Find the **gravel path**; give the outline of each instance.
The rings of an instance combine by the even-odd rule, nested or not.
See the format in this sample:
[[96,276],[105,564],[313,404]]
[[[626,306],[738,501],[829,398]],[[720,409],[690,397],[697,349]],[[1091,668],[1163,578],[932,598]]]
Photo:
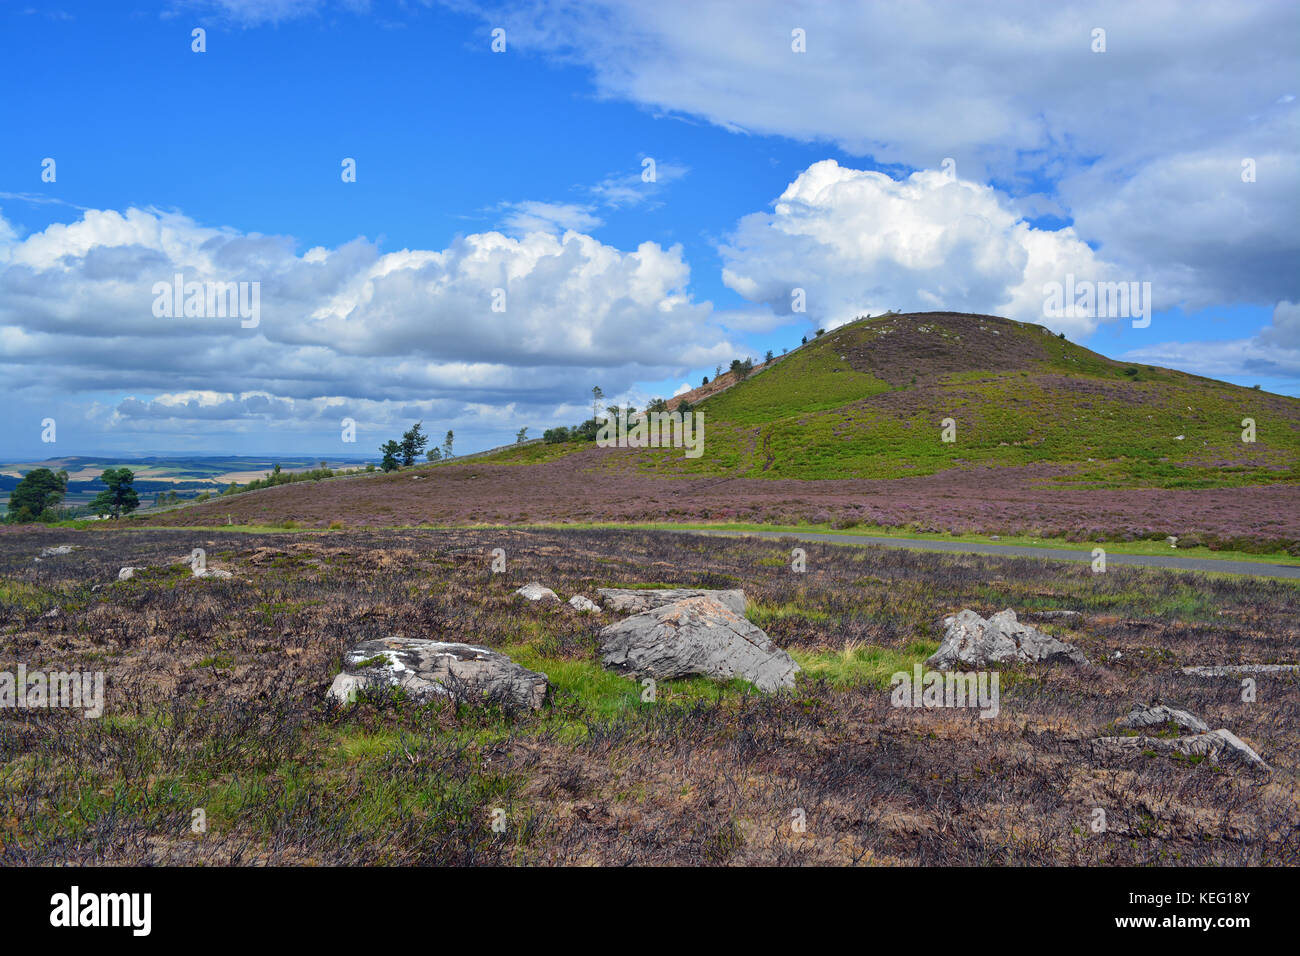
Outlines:
[[[867,545],[960,553],[1041,558],[1089,563],[1092,559],[1090,546],[1077,552],[1053,548],[843,534],[788,532],[748,532],[681,529],[681,533],[776,539],[788,538],[836,544]],[[1172,569],[1250,575],[1255,576],[1300,579],[1300,566],[1250,561],[1240,561],[1157,555],[1141,555],[1106,552],[1107,565],[1132,565]]]

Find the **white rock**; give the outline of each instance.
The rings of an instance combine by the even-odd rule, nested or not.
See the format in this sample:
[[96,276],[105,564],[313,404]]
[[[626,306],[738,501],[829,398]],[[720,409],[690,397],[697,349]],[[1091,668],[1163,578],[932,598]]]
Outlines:
[[193,577],[202,578],[229,579],[233,577],[231,572],[221,569],[213,569],[205,567],[201,568],[197,568],[193,570]]
[[516,590],[513,595],[532,601],[544,600],[550,602],[558,602],[559,598],[554,591],[541,585],[537,582],[533,582]]
[[569,599],[568,604],[575,609],[581,612],[593,612],[599,615],[600,609],[596,604],[582,595],[574,595]]

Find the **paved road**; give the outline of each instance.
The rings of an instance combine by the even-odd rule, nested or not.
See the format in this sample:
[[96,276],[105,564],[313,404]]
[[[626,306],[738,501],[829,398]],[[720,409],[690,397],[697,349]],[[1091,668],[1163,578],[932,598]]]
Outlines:
[[[788,538],[845,545],[877,545],[887,547],[986,555],[1039,558],[1090,563],[1093,544],[1085,546],[1078,552],[1052,548],[844,534],[831,534],[808,532],[754,532],[681,529],[681,533],[735,537]],[[1287,565],[1265,562],[1223,560],[1159,555],[1120,554],[1107,551],[1107,565],[1128,565],[1282,578],[1300,579],[1300,566]]]

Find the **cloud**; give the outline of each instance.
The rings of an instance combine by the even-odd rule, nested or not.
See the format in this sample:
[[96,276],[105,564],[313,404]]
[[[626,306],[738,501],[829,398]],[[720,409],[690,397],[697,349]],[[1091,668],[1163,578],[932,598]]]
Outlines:
[[337,7],[360,13],[369,10],[369,0],[345,0],[332,4],[324,0],[173,0],[165,12],[164,17],[172,17],[185,13],[217,18],[244,27],[254,27],[266,24],[274,25],[293,20],[316,15],[324,10]]
[[[514,48],[589,70],[599,96],[638,104],[657,113],[697,118],[738,133],[776,135],[811,143],[825,142],[888,166],[933,170],[952,157],[960,176],[1023,198],[1022,210],[1074,217],[1078,238],[1093,244],[1126,275],[1141,274],[1166,304],[1189,306],[1300,297],[1296,222],[1300,220],[1300,162],[1297,158],[1300,5],[1258,0],[1237,3],[1135,4],[1127,0],[1002,6],[945,2],[826,4],[765,0],[648,4],[634,0],[553,0],[476,6],[486,21],[507,26]],[[1240,180],[1242,158],[1257,159],[1260,178],[1247,189]],[[790,35],[797,28],[806,34],[806,53],[793,52]],[[1106,30],[1106,52],[1093,52],[1093,30]]]
[[1064,179],[1060,187],[1064,203],[1073,210],[1075,230],[1098,240],[1099,253],[1152,280],[1156,298],[1194,310],[1225,303],[1269,304],[1285,298],[1300,299],[1300,170],[1296,144],[1300,139],[1300,110],[1267,110],[1247,130],[1214,139],[1212,144],[1149,157],[1136,170],[1109,159]]
[[502,221],[503,226],[511,235],[522,236],[532,232],[543,232],[550,233],[570,231],[589,232],[603,225],[603,220],[593,214],[593,206],[568,203],[551,203],[535,201],[524,201],[516,203],[503,203],[501,209],[508,213]]
[[[136,396],[115,402],[110,425],[123,428],[146,422],[194,420],[310,425],[344,416],[397,419],[409,408],[489,427],[506,410],[542,423],[594,381],[613,392],[638,379],[657,379],[717,361],[737,351],[704,304],[692,301],[683,250],[647,242],[623,251],[576,231],[526,233],[516,238],[494,231],[460,237],[444,250],[404,249],[386,254],[366,239],[296,253],[293,239],[205,227],[177,212],[90,210],[74,223],[56,224],[22,238],[0,217],[0,365],[10,389],[32,401],[101,400],[101,393]],[[156,317],[154,284],[170,285],[177,273],[187,282],[260,282],[261,318],[256,328],[242,328],[239,317]]]
[[1262,343],[1288,349],[1300,349],[1300,302],[1280,301],[1275,307],[1270,326],[1261,331],[1259,338]]
[[1144,363],[1185,369],[1211,377],[1224,378],[1257,376],[1291,381],[1292,388],[1300,384],[1300,304],[1283,300],[1275,306],[1271,323],[1253,337],[1227,341],[1199,342],[1167,342],[1127,352],[1123,358]]
[[[1083,157],[1145,149],[1162,152],[1194,131],[1227,129],[1280,94],[1276,80],[1297,60],[1293,39],[1300,17],[1295,7],[1261,0],[1232,4],[1131,4],[1126,0],[1003,7],[965,3],[827,4],[781,0],[645,4],[634,0],[552,0],[476,6],[485,18],[505,24],[515,46],[589,68],[601,95],[705,119],[725,128],[834,143],[849,152],[919,167],[937,166],[944,155],[964,160],[980,157],[1009,169],[1049,148]],[[1107,53],[1093,53],[1092,30],[1107,30]],[[806,53],[793,52],[791,34],[796,27],[806,33]]]
[[[683,164],[660,160],[650,157],[640,157],[636,172],[610,175],[589,188],[589,192],[604,206],[614,209],[635,206],[653,202],[665,186],[684,177],[690,170]],[[647,178],[653,169],[653,178]]]
[[993,189],[933,171],[919,171],[900,181],[878,172],[854,170],[827,159],[809,166],[777,199],[772,212],[746,215],[721,249],[724,283],[750,301],[767,303],[774,313],[797,320],[795,290],[803,290],[807,319],[832,328],[865,313],[878,314],[892,308],[904,311],[943,310],[991,313],[1032,322],[1049,322],[1053,328],[1073,334],[1087,334],[1098,324],[1092,318],[1044,319],[1044,283],[1065,281],[1067,274],[1092,280],[1113,279],[1113,267],[1101,261],[1069,228],[1051,232],[1031,227],[1014,213]]

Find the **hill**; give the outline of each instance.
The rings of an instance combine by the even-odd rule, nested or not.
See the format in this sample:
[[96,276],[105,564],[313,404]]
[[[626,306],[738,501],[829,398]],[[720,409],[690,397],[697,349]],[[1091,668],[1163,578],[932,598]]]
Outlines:
[[[1300,480],[1300,401],[1159,367],[1118,362],[1058,337],[1044,327],[987,315],[919,313],[860,320],[820,337],[738,383],[711,386],[694,407],[705,414],[705,454],[689,460],[676,450],[611,451],[605,466],[662,474],[804,479],[901,478],[975,465],[1022,466],[1041,464],[1067,466],[1057,479],[1116,487],[1224,487]],[[591,448],[590,442],[507,450],[480,463],[532,463]],[[1243,442],[1243,419],[1255,421],[1255,442]],[[952,419],[954,441],[942,441],[943,420]]]
[[[1181,538],[1180,547],[1201,542],[1215,549],[1300,552],[1300,498],[1295,488],[1300,450],[1300,401],[1169,370],[1118,363],[1030,325],[990,316],[918,313],[860,321],[826,334],[737,383],[725,378],[699,401],[706,423],[705,454],[690,460],[680,450],[601,449],[592,442],[534,443],[399,472],[293,484],[227,497],[159,515],[149,523],[192,526],[371,527],[449,524],[602,521],[734,522],[899,527],[917,531],[1051,536],[1077,541]],[[1241,442],[1241,419],[1255,419],[1258,442]],[[953,418],[956,442],[941,442],[940,422]]]

